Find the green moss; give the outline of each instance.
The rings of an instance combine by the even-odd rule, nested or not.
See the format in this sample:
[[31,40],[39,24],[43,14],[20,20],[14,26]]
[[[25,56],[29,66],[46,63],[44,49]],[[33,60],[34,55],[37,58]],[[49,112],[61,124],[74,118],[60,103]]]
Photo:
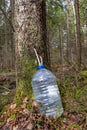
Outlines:
[[15,114],[12,114],[10,117],[11,121],[12,120],[15,118]]
[[87,107],[81,104],[78,104],[76,108],[76,112],[79,113],[84,114],[84,116],[87,112]]
[[75,129],[81,130],[80,126],[77,124],[76,123],[72,123],[72,124],[68,126],[68,130]]
[[41,121],[39,120],[37,121],[35,121],[34,126],[35,129],[40,129],[41,123]]
[[80,76],[82,76],[87,77],[87,70],[84,70],[80,72]]
[[32,109],[32,102],[28,102],[30,103],[27,103],[27,109],[30,110]]
[[7,112],[8,106],[9,105],[5,105],[2,110],[1,113],[4,114],[2,113]]
[[29,82],[29,85],[28,82],[21,80],[20,81],[18,84],[17,91],[16,89],[16,94],[14,100],[15,103],[16,101],[17,105],[20,105],[25,97],[31,98],[32,96],[32,89]]
[[5,120],[4,116],[3,118],[0,118],[0,123],[5,121]]
[[31,60],[27,61],[29,60],[24,60],[22,64],[23,64],[21,73],[18,77],[18,81],[17,85],[16,94],[14,100],[14,102],[18,103],[16,104],[21,104],[23,100],[23,98],[27,97],[30,98],[32,97],[33,92],[32,91],[31,82],[33,75],[35,71],[36,65],[35,67],[34,60]]
[[72,112],[72,111],[76,111],[77,113],[81,113],[85,114],[87,111],[87,83],[86,85],[87,78],[85,77],[86,75],[85,76],[77,74],[72,74],[71,77],[69,73],[69,75],[64,74],[66,75],[63,75],[62,80],[60,80],[59,85],[59,87],[61,91],[61,95],[63,103],[63,108],[64,106],[65,110]]
[[76,90],[75,97],[78,102],[81,102],[85,104],[87,100],[87,86],[85,86]]

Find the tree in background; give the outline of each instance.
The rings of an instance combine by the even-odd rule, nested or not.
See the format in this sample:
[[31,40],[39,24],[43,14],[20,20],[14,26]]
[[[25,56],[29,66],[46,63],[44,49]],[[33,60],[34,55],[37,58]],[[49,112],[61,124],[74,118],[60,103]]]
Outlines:
[[[8,41],[7,32],[7,28],[8,22],[7,24],[7,19],[4,14],[4,29],[5,37],[4,50],[4,68],[8,68]],[[3,1],[4,12],[6,15],[6,1],[4,0]]]
[[[58,41],[61,41],[59,37],[56,36],[60,36],[62,37],[62,50],[63,54],[62,56],[64,60],[63,59],[63,64],[67,64],[68,65],[72,64],[73,65],[77,68],[77,65],[79,69],[81,65],[82,64],[86,63],[86,58],[85,58],[87,54],[86,53],[86,18],[87,14],[86,16],[87,9],[86,8],[87,2],[84,0],[85,1],[79,0],[81,1],[67,0],[56,1],[51,0],[51,1],[48,0],[47,3],[47,13],[48,25],[49,35],[51,50],[52,64],[55,63],[59,65],[60,64],[59,59],[61,59],[60,53],[61,51],[60,46],[59,48],[61,42]],[[61,29],[61,30],[61,35],[58,35],[60,31],[56,31],[59,30]],[[70,63],[66,62],[66,58],[67,60],[69,56],[69,62]],[[61,15],[59,15],[60,11],[60,7],[61,9]],[[59,57],[58,58],[58,60],[59,61],[57,61],[55,57]],[[85,42],[85,44],[84,45],[81,43]],[[58,53],[57,52],[57,47],[58,49]],[[67,23],[65,22],[66,20],[67,22]],[[67,13],[67,18],[66,16]],[[67,51],[67,56],[66,54]],[[57,43],[59,44],[56,44]]]
[[81,67],[82,60],[81,56],[82,52],[81,37],[80,26],[80,20],[79,7],[79,0],[74,0],[75,13],[76,21],[76,43],[77,41],[76,45],[77,59],[78,68],[80,69]]
[[[1,50],[2,54],[0,60],[1,58],[1,67],[0,67],[1,69],[5,69],[7,71],[11,71],[12,68],[13,70],[15,65],[14,60],[15,62],[14,54],[15,56],[14,51],[14,49],[13,44],[14,46],[13,35],[13,31],[14,31],[12,23],[12,19],[13,15],[12,10],[13,10],[12,3],[10,6],[10,0],[3,0],[5,1],[0,1],[1,2],[0,5],[0,11],[1,15],[0,20],[1,24],[0,22],[0,34],[1,38],[0,40]],[[11,0],[11,4],[12,2],[14,0]]]
[[9,35],[10,49],[10,55],[11,67],[14,71],[15,67],[15,52],[14,39],[14,31],[15,31],[13,26],[14,24],[14,4],[15,0],[10,0],[10,8],[9,6],[10,9],[9,10],[10,14],[9,12],[9,17],[11,24],[9,26]]
[[[63,10],[62,4],[60,0],[60,2],[58,1],[51,1],[53,0],[49,1],[49,0],[47,2],[47,19],[48,27],[48,31],[50,42],[50,48],[51,54],[50,52],[51,58],[51,64],[52,66],[54,61],[55,62],[59,65],[60,64],[62,65],[64,57],[63,48],[64,47],[63,42],[64,38],[63,37],[63,31],[65,27],[65,12]],[[54,53],[56,53],[55,55],[54,57]]]
[[67,32],[67,46],[66,51],[67,49],[66,54],[67,60],[69,63],[71,58],[71,54],[70,41],[70,18],[69,5],[69,0],[67,0],[66,3],[66,18]]

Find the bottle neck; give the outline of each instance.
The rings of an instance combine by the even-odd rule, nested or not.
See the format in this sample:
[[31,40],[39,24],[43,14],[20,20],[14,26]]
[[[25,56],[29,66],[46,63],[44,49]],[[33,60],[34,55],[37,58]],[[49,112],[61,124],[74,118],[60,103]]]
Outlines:
[[44,64],[40,65],[36,68],[39,70],[44,69],[46,67],[43,65]]

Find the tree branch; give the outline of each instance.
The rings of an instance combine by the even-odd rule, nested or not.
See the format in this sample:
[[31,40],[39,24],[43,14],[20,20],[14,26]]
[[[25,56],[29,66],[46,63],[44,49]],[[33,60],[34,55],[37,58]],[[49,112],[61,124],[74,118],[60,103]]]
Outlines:
[[8,21],[13,31],[14,33],[15,31],[15,30],[11,21],[7,16],[5,12],[0,5],[0,9],[3,14]]

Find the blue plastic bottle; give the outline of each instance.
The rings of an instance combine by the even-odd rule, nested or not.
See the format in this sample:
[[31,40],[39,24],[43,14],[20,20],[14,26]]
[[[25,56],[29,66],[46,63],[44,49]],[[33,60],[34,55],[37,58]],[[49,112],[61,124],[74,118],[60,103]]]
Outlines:
[[56,117],[62,116],[61,115],[63,112],[63,107],[61,101],[60,95],[58,87],[56,80],[56,78],[53,73],[45,68],[44,65],[40,65],[39,67],[38,65],[38,69],[37,71],[34,75],[32,81],[32,86],[35,97],[35,100],[41,113],[42,114],[46,114],[47,118],[48,117],[50,116],[55,118]]

